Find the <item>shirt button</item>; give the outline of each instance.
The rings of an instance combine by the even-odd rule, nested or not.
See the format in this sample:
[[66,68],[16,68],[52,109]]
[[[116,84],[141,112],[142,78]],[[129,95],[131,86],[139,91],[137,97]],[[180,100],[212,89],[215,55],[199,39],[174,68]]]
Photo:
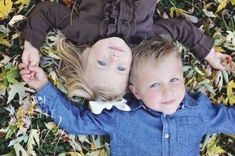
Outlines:
[[164,133],[164,138],[168,139],[170,136],[167,132],[165,135]]
[[43,98],[40,96],[38,96],[37,99],[38,103],[42,103],[43,102]]

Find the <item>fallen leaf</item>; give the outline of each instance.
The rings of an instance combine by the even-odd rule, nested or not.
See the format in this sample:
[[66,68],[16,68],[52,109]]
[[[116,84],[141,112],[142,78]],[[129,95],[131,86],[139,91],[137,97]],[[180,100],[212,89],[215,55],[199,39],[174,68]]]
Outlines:
[[213,17],[211,18],[217,17],[216,14],[213,13],[215,12],[209,11],[204,8],[203,10],[202,10],[207,17]]
[[0,53],[0,54],[3,58],[0,62],[0,69],[2,67],[9,62],[11,58],[8,56],[2,53]]
[[14,15],[10,21],[9,21],[8,25],[12,27],[15,23],[20,21],[26,19],[26,17],[22,15],[15,15],[15,17]]
[[18,80],[15,79],[20,77],[18,67],[17,68],[16,66],[12,68],[7,72],[6,77],[9,83],[18,83]]
[[38,145],[39,145],[40,141],[39,140],[39,131],[36,129],[31,129],[29,136],[28,142],[27,145],[27,150],[30,155],[36,155],[35,151],[33,150],[33,146]]
[[235,90],[234,92],[235,88],[235,84],[234,80],[233,80],[229,82],[227,86],[227,94],[230,104],[233,104],[231,105],[235,104]]
[[218,12],[225,8],[228,2],[228,0],[222,0],[222,3],[221,1],[218,7],[217,6],[217,11],[215,12]]
[[22,146],[18,143],[14,144],[14,147],[16,156],[28,156],[28,154]]
[[26,97],[28,94],[26,93],[27,89],[25,86],[26,83],[24,82],[19,82],[21,83],[16,83],[9,86],[8,97],[7,103],[9,103],[15,96],[17,94],[22,97]]
[[0,9],[1,7],[0,12],[0,20],[7,18],[9,14],[12,10],[13,2],[10,0],[0,0]]

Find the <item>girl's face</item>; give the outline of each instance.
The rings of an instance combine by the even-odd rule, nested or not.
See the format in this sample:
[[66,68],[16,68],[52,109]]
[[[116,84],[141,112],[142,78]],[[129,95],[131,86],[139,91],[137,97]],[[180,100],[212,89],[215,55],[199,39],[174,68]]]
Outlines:
[[85,51],[82,55],[82,60],[85,66],[85,75],[88,79],[92,86],[93,86],[97,89],[101,89],[111,93],[109,94],[112,94],[110,95],[124,92],[127,86],[128,79],[132,58],[132,54],[130,49],[126,43],[120,38],[116,37],[112,37],[100,40],[93,45],[90,49]]

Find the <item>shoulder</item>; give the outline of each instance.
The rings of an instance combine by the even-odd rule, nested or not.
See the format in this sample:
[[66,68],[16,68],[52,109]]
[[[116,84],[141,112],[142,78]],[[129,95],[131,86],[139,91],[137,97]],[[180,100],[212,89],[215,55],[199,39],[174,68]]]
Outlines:
[[185,100],[184,98],[185,102],[189,105],[192,105],[200,107],[203,107],[211,105],[211,102],[208,96],[201,92],[197,92],[187,91],[185,96]]

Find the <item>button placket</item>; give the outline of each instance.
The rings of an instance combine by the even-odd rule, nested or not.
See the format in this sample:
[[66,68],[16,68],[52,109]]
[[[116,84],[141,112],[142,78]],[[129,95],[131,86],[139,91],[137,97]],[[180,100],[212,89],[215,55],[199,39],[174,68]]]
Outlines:
[[167,116],[163,114],[162,116],[161,114],[161,120],[163,125],[162,136],[162,140],[163,152],[163,156],[168,156],[170,152],[170,142],[169,137],[170,139],[169,128],[169,122],[167,120]]

